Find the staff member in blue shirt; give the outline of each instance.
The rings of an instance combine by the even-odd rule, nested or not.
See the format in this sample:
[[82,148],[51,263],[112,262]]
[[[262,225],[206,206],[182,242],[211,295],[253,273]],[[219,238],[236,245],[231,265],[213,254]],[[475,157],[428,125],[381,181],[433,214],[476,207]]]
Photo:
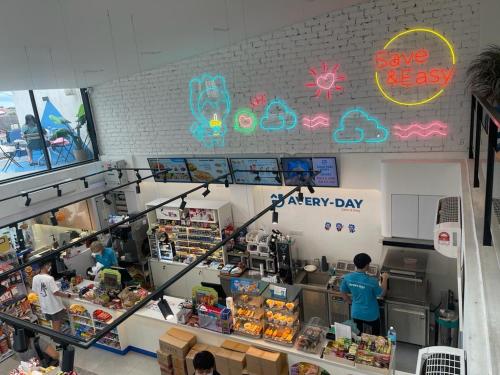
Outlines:
[[376,335],[380,335],[380,313],[377,298],[385,295],[387,288],[388,273],[381,274],[382,281],[380,286],[377,279],[367,275],[368,268],[371,262],[371,257],[365,253],[359,253],[354,258],[354,263],[356,267],[356,272],[345,275],[342,281],[340,290],[343,298],[347,303],[352,303],[351,314],[352,318],[361,332],[365,332],[365,327],[371,327],[371,334]]
[[105,248],[103,244],[99,241],[93,241],[90,246],[92,254],[95,258],[97,263],[98,262],[103,265],[103,269],[110,268],[118,265],[118,263],[115,252],[112,248]]

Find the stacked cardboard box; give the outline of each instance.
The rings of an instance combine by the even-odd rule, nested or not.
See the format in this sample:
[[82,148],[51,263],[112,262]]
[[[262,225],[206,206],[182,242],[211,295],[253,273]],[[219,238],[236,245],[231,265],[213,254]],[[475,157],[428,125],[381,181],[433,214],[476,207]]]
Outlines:
[[159,362],[162,375],[188,375],[185,358],[189,351],[196,343],[196,337],[190,333],[176,328],[171,328],[162,336],[160,338],[159,342],[160,350],[157,351],[158,361]]
[[253,375],[280,375],[284,373],[287,374],[288,372],[287,359],[285,353],[272,352],[250,347],[246,353],[246,362],[248,374]]

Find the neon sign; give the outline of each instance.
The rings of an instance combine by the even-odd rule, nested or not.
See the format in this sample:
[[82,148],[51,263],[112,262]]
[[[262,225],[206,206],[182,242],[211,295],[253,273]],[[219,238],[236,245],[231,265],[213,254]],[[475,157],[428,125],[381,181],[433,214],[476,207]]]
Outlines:
[[250,105],[253,110],[254,108],[254,110],[263,106],[267,103],[267,97],[265,93],[259,93],[254,96],[250,98]]
[[315,97],[320,97],[323,91],[325,95],[328,100],[332,99],[332,92],[337,91],[342,91],[343,87],[337,84],[339,82],[343,82],[346,78],[344,74],[337,73],[340,67],[339,63],[335,65],[330,70],[327,63],[324,62],[321,64],[322,68],[321,72],[318,72],[314,67],[309,69],[309,72],[314,80],[313,82],[307,82],[304,86],[311,88],[316,88]]
[[234,115],[234,130],[245,135],[250,135],[255,131],[257,124],[257,118],[251,109],[247,108],[239,108]]
[[330,118],[328,114],[317,114],[314,116],[303,116],[302,123],[302,127],[310,129],[323,128],[321,127],[326,128],[330,126]]
[[333,133],[333,140],[337,143],[345,144],[360,143],[381,143],[386,141],[390,131],[384,126],[380,122],[377,118],[371,116],[365,111],[359,108],[355,108],[344,112],[340,119],[338,128]]
[[297,116],[295,112],[290,108],[284,100],[276,98],[268,103],[260,120],[260,128],[266,131],[291,130],[297,125]]
[[221,75],[217,75],[213,76],[207,73],[201,75],[193,78],[189,83],[189,102],[190,110],[195,119],[190,128],[191,133],[195,139],[207,148],[216,147],[224,147],[224,140],[227,129],[226,120],[231,110],[231,102],[229,93],[226,86],[225,78]]
[[[375,82],[382,95],[388,100],[400,105],[413,106],[421,105],[429,102],[442,95],[445,89],[449,84],[454,74],[456,61],[454,49],[449,41],[441,34],[431,29],[425,28],[414,28],[399,33],[392,38],[387,42],[382,50],[376,52],[374,57],[375,63]],[[436,37],[439,41],[443,43],[449,55],[449,66],[445,67],[441,66],[429,66],[429,62],[431,54],[428,49],[422,48],[405,52],[390,50],[391,45],[396,41],[414,33],[422,33]],[[412,101],[396,98],[394,94],[389,93],[387,89],[400,89],[395,91],[401,93],[401,89],[415,88],[413,87],[429,87],[433,89],[425,98]]]
[[425,124],[416,123],[406,126],[397,125],[393,126],[393,134],[401,139],[407,139],[413,136],[424,138],[429,138],[435,136],[446,136],[447,134],[448,126],[444,123],[440,121],[432,121],[432,122]]

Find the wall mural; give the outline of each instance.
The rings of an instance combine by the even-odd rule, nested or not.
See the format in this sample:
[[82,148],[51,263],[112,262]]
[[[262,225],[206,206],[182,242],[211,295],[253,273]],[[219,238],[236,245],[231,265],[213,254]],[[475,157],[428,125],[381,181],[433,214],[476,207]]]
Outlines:
[[337,143],[381,143],[386,141],[390,132],[386,127],[382,125],[378,119],[370,115],[362,109],[358,108],[354,108],[344,112],[339,122],[339,126],[333,133],[333,140]]
[[240,108],[235,112],[234,117],[234,127],[233,127],[235,131],[245,135],[249,135],[253,134],[256,128],[258,120],[256,116],[253,111],[249,108]]
[[[454,75],[456,59],[454,50],[450,42],[441,34],[431,29],[423,28],[414,28],[402,32],[396,35],[385,44],[382,50],[376,52],[374,57],[375,63],[375,82],[382,95],[388,100],[399,105],[410,106],[422,105],[431,101],[442,95]],[[407,45],[416,45],[421,48],[415,49],[408,49]],[[420,99],[413,99],[416,95]]]
[[321,65],[321,69],[320,73],[315,67],[309,69],[310,74],[314,80],[313,82],[308,82],[304,85],[309,88],[316,88],[315,97],[319,98],[324,91],[326,99],[331,100],[333,96],[332,93],[335,91],[342,91],[343,87],[338,84],[338,82],[342,82],[346,80],[345,75],[338,72],[340,65],[338,64],[334,65],[330,70],[327,63],[323,62]]
[[[391,38],[382,49],[374,53],[375,73],[375,84],[383,96],[390,102],[404,106],[416,106],[423,105],[441,96],[452,80],[455,72],[456,57],[452,44],[441,34],[429,28],[415,28],[400,32]],[[206,148],[224,147],[228,127],[227,123],[231,110],[231,97],[226,85],[225,78],[220,74],[203,73],[189,81],[189,100],[190,110],[195,120],[190,127],[191,135]],[[250,108],[244,107],[237,109],[233,116],[233,131],[246,136],[254,134],[259,128],[264,132],[291,131],[297,127],[298,115],[281,97],[268,100],[268,95],[264,92],[258,92],[249,99]],[[375,144],[387,141],[390,130],[380,120],[361,108],[345,110],[339,120],[338,127],[332,131],[332,141],[339,144],[370,143]],[[340,72],[340,64],[330,66],[323,61],[318,68],[313,67],[308,70],[313,80],[304,86],[315,90],[314,97],[319,98],[324,94],[327,100],[332,100],[334,93],[345,89],[338,83],[346,81],[346,75]],[[448,133],[448,125],[438,120],[427,123],[414,122],[409,125],[396,124],[391,128],[395,139],[405,140],[409,138],[422,139],[433,137],[446,137]],[[330,127],[330,113],[319,113],[302,114],[302,127],[307,130],[320,130]],[[262,110],[262,115],[258,119],[257,110]]]
[[294,129],[297,124],[297,117],[296,113],[292,110],[284,100],[277,98],[268,103],[260,120],[260,128],[265,131],[269,131],[290,130]]
[[190,130],[194,138],[207,148],[216,147],[224,147],[225,137],[227,130],[226,120],[231,111],[231,102],[230,95],[227,89],[225,79],[222,75],[217,75],[213,76],[207,73],[201,75],[192,79],[189,84],[189,90],[190,110],[196,121],[191,126]]
[[319,128],[328,128],[330,125],[330,117],[328,114],[322,113],[324,114],[320,113],[312,116],[306,116],[308,115],[303,116],[302,121],[302,126],[307,129],[313,130]]
[[437,120],[426,124],[414,123],[410,125],[405,126],[397,125],[399,124],[393,126],[393,135],[401,139],[407,139],[413,136],[417,138],[428,138],[436,136],[441,136],[443,137],[447,135],[448,126],[442,122]]

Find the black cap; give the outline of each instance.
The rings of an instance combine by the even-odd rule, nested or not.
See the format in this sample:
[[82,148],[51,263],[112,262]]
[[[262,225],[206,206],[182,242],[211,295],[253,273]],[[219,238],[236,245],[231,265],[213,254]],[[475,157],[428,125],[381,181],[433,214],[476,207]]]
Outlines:
[[201,351],[196,354],[193,360],[193,365],[196,371],[197,370],[209,370],[214,368],[215,366],[215,359],[212,353],[208,351]]
[[372,262],[371,258],[368,254],[364,253],[360,253],[355,256],[353,261],[354,261],[355,266],[359,269],[362,269],[366,267],[366,266]]

